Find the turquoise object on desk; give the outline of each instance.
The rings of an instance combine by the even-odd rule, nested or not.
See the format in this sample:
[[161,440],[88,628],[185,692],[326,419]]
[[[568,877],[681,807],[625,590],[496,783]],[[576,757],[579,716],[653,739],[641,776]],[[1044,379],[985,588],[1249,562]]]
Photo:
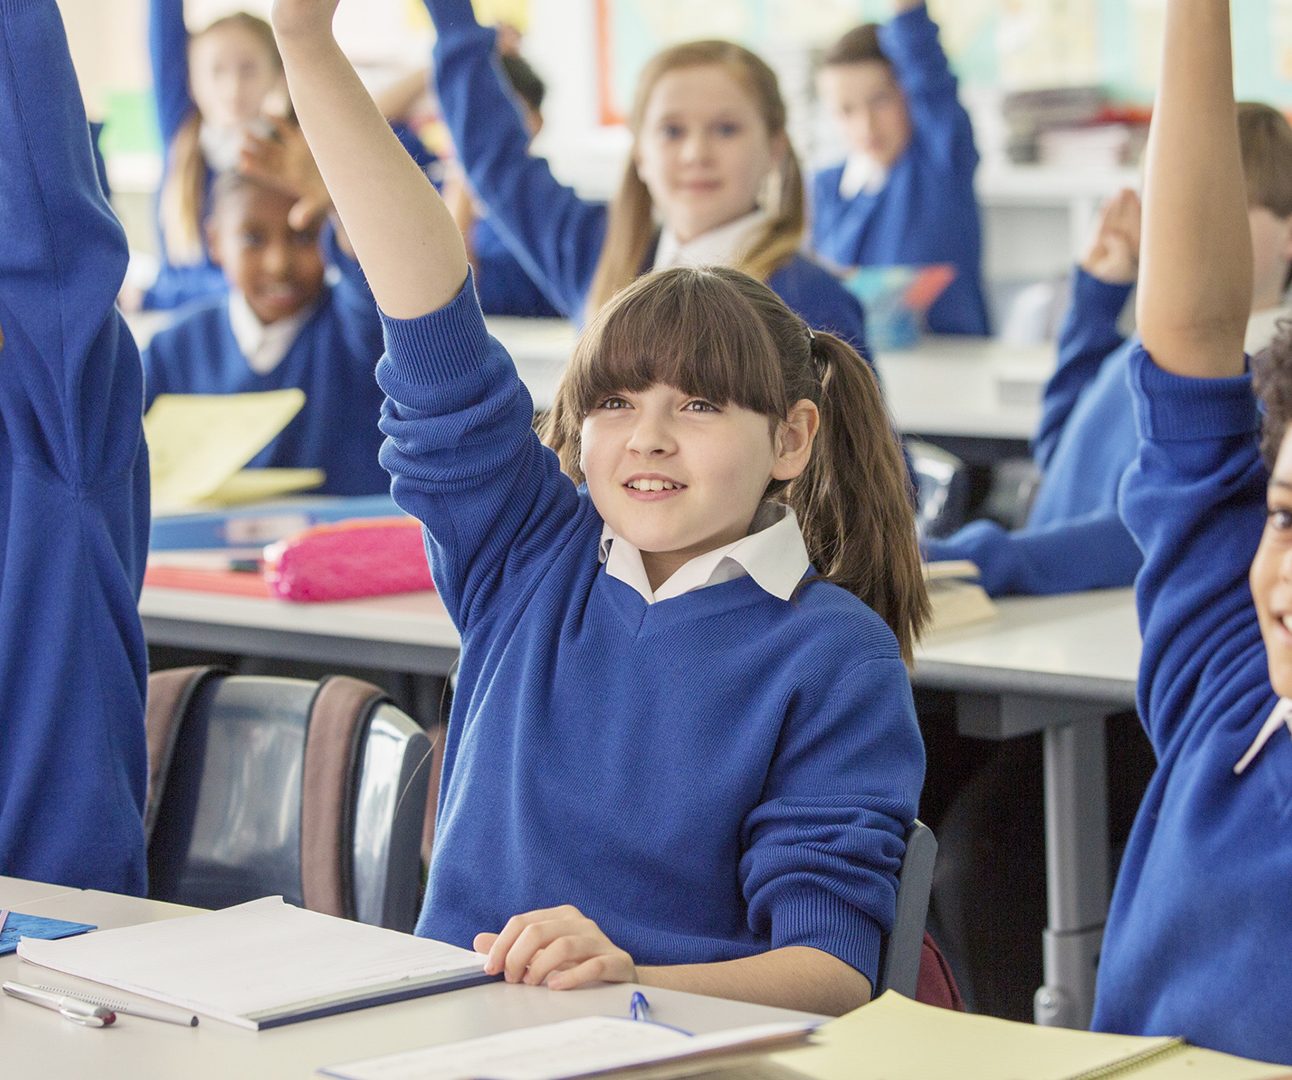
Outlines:
[[50,940],[73,936],[97,929],[95,925],[86,924],[39,916],[10,912],[0,931],[0,956],[15,952],[21,937],[30,937]]

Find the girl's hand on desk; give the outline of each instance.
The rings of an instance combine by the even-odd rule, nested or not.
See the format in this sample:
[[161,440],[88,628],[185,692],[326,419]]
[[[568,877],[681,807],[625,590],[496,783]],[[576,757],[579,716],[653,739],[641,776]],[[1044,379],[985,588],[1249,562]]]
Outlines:
[[489,953],[484,972],[491,974],[504,973],[507,981],[538,985],[545,983],[550,989],[567,990],[592,982],[634,982],[637,974],[632,957],[614,944],[595,923],[571,905],[533,911],[512,917],[499,934],[481,933],[474,938],[475,951]]

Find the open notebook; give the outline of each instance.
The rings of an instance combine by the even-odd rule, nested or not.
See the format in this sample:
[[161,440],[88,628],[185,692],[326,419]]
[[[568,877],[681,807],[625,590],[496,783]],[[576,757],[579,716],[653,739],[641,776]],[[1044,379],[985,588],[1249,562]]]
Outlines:
[[228,909],[96,933],[61,941],[22,940],[17,953],[29,962],[247,1028],[261,1029],[490,981],[495,977],[483,974],[484,955],[439,942],[301,909],[285,903],[281,897],[268,897]]

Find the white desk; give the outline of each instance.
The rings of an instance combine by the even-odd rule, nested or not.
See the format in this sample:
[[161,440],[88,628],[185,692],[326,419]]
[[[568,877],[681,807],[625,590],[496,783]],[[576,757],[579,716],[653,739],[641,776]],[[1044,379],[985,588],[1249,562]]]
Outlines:
[[[1086,1027],[1093,1001],[1094,974],[1109,897],[1104,715],[1134,705],[1140,646],[1131,590],[1116,590],[1057,597],[1012,598],[1001,601],[999,619],[932,636],[918,648],[915,685],[955,692],[960,729],[964,734],[997,740],[1043,731],[1045,773],[1048,923],[1044,945],[1046,982],[1037,999],[1037,1021],[1077,1027]],[[346,666],[357,665],[420,675],[445,675],[457,654],[458,637],[435,593],[427,593],[323,605],[292,605],[276,601],[146,588],[140,606],[146,634],[153,643]]]
[[[1044,386],[1055,367],[1054,346],[1019,347],[984,338],[925,336],[914,349],[880,354],[876,361],[898,429],[905,433],[985,439],[1027,440],[1035,433],[1040,417],[1040,402]],[[510,353],[539,410],[550,407],[558,380],[574,346],[575,330],[565,321],[490,317],[488,327]]]
[[24,906],[65,893],[75,893],[80,891],[70,887],[0,875],[0,908],[19,910],[25,910]]
[[[495,983],[255,1033],[206,1018],[193,1029],[122,1015],[110,1029],[87,1029],[65,1021],[55,1013],[0,995],[0,1072],[7,1077],[77,1078],[94,1076],[99,1080],[147,1080],[151,1078],[305,1078],[318,1067],[526,1026],[587,1015],[626,1013],[632,986],[597,986],[561,994],[541,988]],[[646,990],[658,1019],[701,1033],[757,1023],[808,1018],[807,1014],[652,988]],[[25,905],[26,912],[94,923],[103,929],[171,918],[190,913],[193,909],[94,891],[72,891]],[[21,962],[12,955],[0,958],[0,979],[78,986],[78,981]]]

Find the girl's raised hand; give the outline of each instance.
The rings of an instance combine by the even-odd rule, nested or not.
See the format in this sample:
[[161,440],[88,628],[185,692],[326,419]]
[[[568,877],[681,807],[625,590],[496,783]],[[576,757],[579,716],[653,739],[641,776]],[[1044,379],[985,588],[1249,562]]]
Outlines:
[[1141,226],[1141,202],[1135,191],[1124,189],[1105,204],[1101,212],[1097,229],[1090,246],[1081,262],[1082,269],[1095,278],[1109,284],[1131,284],[1135,282],[1138,272]]
[[333,20],[340,0],[274,0],[271,13],[271,21],[276,35],[297,37],[321,33],[331,34]]
[[484,970],[488,974],[504,974],[508,982],[521,982],[532,985],[546,984],[550,989],[567,990],[592,982],[635,982],[638,976],[632,957],[613,943],[595,923],[570,904],[558,907],[533,911],[512,917],[499,934],[481,933],[474,938],[475,951],[489,954]]
[[240,152],[239,169],[244,174],[285,192],[297,200],[289,213],[289,225],[299,231],[306,229],[332,210],[332,201],[304,136],[296,125],[280,118],[265,117],[272,130],[268,137],[248,131]]

